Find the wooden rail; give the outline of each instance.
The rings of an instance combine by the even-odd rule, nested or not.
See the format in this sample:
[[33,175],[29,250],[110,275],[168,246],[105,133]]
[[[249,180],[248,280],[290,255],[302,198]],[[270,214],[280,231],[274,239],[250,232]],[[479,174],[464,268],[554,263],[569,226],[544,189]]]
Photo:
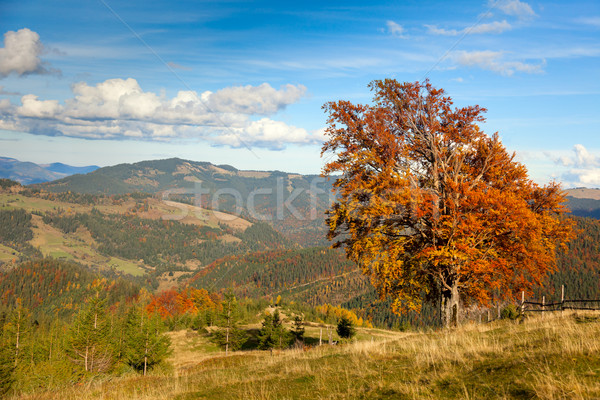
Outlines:
[[522,294],[520,306],[521,316],[524,316],[526,312],[548,312],[570,310],[593,310],[600,311],[600,299],[565,299],[565,291],[564,285],[562,285],[561,292],[561,298],[560,302],[546,303],[545,300],[545,296],[543,296],[542,301],[526,301],[524,290]]

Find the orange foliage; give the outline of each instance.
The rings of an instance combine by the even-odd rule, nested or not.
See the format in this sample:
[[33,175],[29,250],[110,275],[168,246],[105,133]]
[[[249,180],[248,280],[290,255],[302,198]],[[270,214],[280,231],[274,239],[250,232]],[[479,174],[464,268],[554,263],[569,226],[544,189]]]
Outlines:
[[145,307],[150,314],[158,313],[164,319],[180,316],[187,313],[194,314],[200,311],[211,309],[217,310],[221,308],[221,303],[218,295],[207,291],[203,289],[188,288],[179,292],[173,289],[161,292],[160,294],[151,296],[149,304]]
[[355,105],[345,101],[327,103],[324,107],[329,114],[327,133],[330,139],[324,144],[322,154],[330,152],[335,158],[324,166],[324,175],[340,174],[334,185],[339,192],[339,199],[328,212],[329,239],[339,238],[336,246],[344,246],[349,257],[361,265],[383,297],[391,296],[395,312],[420,308],[423,294],[441,300],[443,323],[448,325],[448,316],[453,307],[459,307],[459,299],[487,304],[494,295],[509,296],[515,291],[528,290],[555,267],[555,248],[571,238],[571,222],[557,218],[565,212],[564,197],[557,184],[540,187],[529,179],[526,169],[502,145],[497,134],[486,136],[476,123],[483,121],[483,108],[476,106],[451,109],[452,100],[428,83],[399,83],[395,80],[373,81],[370,87],[375,92],[374,105]]
[[344,317],[351,321],[354,326],[362,327],[371,328],[373,327],[370,321],[364,321],[361,316],[360,319],[353,311],[343,308],[339,306],[335,306],[328,304],[324,304],[316,307],[315,306],[315,310],[326,317],[334,316],[337,319]]

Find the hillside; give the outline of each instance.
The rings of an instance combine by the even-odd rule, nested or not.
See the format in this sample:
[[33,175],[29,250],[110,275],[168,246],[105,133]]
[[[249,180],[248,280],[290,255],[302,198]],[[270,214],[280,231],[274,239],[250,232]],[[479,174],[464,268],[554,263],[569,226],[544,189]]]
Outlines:
[[114,195],[137,192],[154,193],[166,200],[175,200],[241,216],[248,219],[268,222],[277,230],[286,235],[289,239],[307,246],[325,244],[324,212],[332,200],[331,183],[316,175],[293,174],[276,171],[243,171],[227,165],[216,165],[206,162],[197,162],[174,158],[163,160],[145,161],[132,164],[123,164],[102,168],[85,175],[76,175],[34,186],[49,192],[72,192],[92,194]]
[[[600,361],[596,355],[600,344],[600,321],[597,316],[570,314],[563,317],[549,315],[544,319],[532,318],[521,324],[510,321],[499,321],[484,325],[471,325],[451,331],[402,333],[359,328],[356,341],[339,345],[277,351],[245,351],[226,356],[212,347],[206,338],[189,330],[170,333],[174,351],[170,359],[174,370],[157,372],[148,377],[125,376],[108,380],[98,379],[88,385],[20,396],[16,399],[52,400],[109,398],[128,399],[249,399],[336,399],[533,399],[588,399],[600,397]],[[306,337],[318,341],[320,326],[307,326]]]
[[245,255],[226,257],[216,261],[194,275],[187,283],[191,287],[204,288],[209,287],[219,290],[232,287],[240,297],[259,297],[266,296],[274,298],[280,295],[289,300],[294,300],[313,305],[328,303],[340,304],[369,291],[371,287],[368,279],[353,262],[347,260],[343,252],[323,247],[293,250],[287,249],[274,251],[250,253]]
[[13,158],[4,157],[0,157],[0,178],[15,180],[23,184],[32,184],[50,181],[62,178],[75,174],[85,174],[94,171],[100,167],[94,166],[76,167],[61,163],[43,164],[37,164],[30,162],[23,162]]
[[582,217],[589,217],[597,219],[600,219],[600,189],[575,188],[577,189],[569,189],[565,191],[567,195],[568,205],[574,215]]
[[101,274],[93,272],[81,265],[75,263],[51,259],[43,259],[22,263],[15,268],[7,271],[0,271],[0,310],[9,310],[15,308],[17,297],[21,302],[22,306],[32,311],[32,315],[37,320],[71,316],[83,301],[94,294],[96,288],[100,288],[107,297],[109,305],[138,296],[140,286],[109,271],[105,271]]
[[195,271],[222,257],[295,246],[266,224],[261,222],[253,223],[236,216],[195,208],[186,204],[162,201],[145,194],[118,196],[84,195],[73,193],[42,193],[16,186],[12,186],[0,191],[0,265],[11,266],[23,261],[45,257],[74,261],[96,270],[113,270],[120,273],[148,277],[155,287],[175,271]]
[[[175,286],[217,289],[233,288],[239,296],[255,298],[275,298],[279,296],[314,306],[328,303],[356,310],[361,317],[386,327],[429,326],[437,322],[436,305],[425,305],[421,314],[412,313],[400,317],[391,313],[389,301],[380,301],[369,282],[356,265],[346,260],[343,252],[322,247],[301,248],[275,231],[267,224],[170,200],[162,200],[145,193],[122,195],[79,194],[74,192],[46,192],[8,185],[0,195],[0,217],[4,222],[0,228],[0,263],[12,265],[25,260],[46,257],[74,261],[98,271],[107,270],[130,275],[153,290],[163,290]],[[597,283],[600,272],[597,256],[600,252],[600,222],[594,219],[577,218],[578,236],[559,257],[559,268],[537,292],[549,299],[559,293],[561,285],[567,285],[567,293],[579,297],[600,298],[600,288]]]

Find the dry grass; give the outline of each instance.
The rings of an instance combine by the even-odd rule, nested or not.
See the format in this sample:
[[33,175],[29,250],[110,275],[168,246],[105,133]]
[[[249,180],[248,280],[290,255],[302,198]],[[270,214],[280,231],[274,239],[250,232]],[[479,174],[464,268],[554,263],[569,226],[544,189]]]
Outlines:
[[96,381],[86,385],[57,392],[20,397],[24,399],[308,399],[529,399],[585,399],[600,398],[600,321],[597,315],[571,314],[529,319],[523,324],[502,321],[485,325],[468,325],[456,330],[425,333],[402,333],[360,329],[360,337],[366,339],[337,346],[320,346],[308,350],[294,349],[273,353],[260,351],[238,352],[226,357],[208,346],[204,339],[192,333],[178,332],[172,335],[174,344],[173,371],[160,373],[148,377],[128,376],[105,382]]

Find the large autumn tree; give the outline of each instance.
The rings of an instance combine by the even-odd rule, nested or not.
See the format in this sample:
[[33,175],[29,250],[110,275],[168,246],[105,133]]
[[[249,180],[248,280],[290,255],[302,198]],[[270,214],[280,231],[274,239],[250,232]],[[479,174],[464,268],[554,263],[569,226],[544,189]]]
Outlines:
[[375,93],[372,105],[356,105],[347,101],[329,102],[324,107],[328,115],[327,140],[322,149],[322,156],[330,157],[323,171],[325,175],[334,176],[338,198],[328,211],[329,239],[336,239],[335,246],[344,247],[349,258],[361,265],[364,273],[370,275],[381,296],[391,296],[394,311],[399,313],[408,309],[419,310],[424,297],[439,300],[441,323],[445,326],[456,325],[462,304],[471,302],[486,304],[495,296],[507,296],[540,283],[546,273],[555,267],[556,247],[570,238],[570,221],[558,217],[566,211],[560,187],[555,182],[541,188],[529,178],[526,169],[502,145],[497,134],[488,137],[478,126],[486,110],[478,106],[452,108],[452,99],[428,82],[402,83],[388,79],[373,81],[369,86]]

